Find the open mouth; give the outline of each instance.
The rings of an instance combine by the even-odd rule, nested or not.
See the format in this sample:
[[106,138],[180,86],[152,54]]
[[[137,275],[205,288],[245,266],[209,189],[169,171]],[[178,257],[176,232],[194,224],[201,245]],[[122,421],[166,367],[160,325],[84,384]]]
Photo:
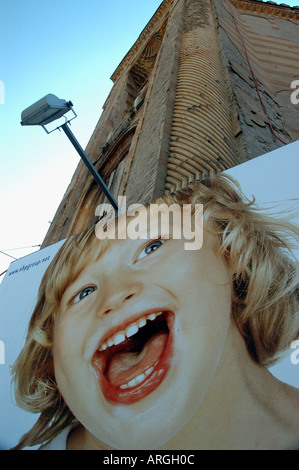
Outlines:
[[157,311],[144,314],[127,325],[119,328],[101,341],[93,357],[93,365],[96,371],[104,396],[108,401],[120,404],[131,404],[142,399],[158,387],[164,379],[169,369],[172,355],[172,339],[171,328],[173,320],[173,313],[168,311]]

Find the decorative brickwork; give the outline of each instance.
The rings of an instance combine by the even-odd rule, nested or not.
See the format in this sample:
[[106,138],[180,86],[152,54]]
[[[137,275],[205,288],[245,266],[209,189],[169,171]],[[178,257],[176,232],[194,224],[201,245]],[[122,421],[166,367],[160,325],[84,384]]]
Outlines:
[[227,73],[221,62],[219,46],[217,39],[216,25],[209,2],[200,2],[194,0],[188,2],[185,14],[185,20],[175,106],[172,131],[170,144],[166,187],[167,191],[173,191],[203,178],[241,163],[241,153],[237,148],[233,126],[233,110],[232,93],[227,78]]

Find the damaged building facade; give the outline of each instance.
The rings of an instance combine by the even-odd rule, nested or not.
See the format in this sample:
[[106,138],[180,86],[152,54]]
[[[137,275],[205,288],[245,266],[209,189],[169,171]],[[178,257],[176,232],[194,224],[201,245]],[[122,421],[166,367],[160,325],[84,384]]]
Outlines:
[[[253,0],[164,0],[111,77],[113,85],[95,129],[85,151],[115,197],[125,195],[128,203],[149,203],[166,194],[261,155],[299,139],[299,106],[291,102],[292,83],[298,79],[299,33],[299,8]],[[97,222],[96,207],[104,201],[104,197],[83,163],[80,162],[62,200],[43,243],[44,247],[87,228]]]

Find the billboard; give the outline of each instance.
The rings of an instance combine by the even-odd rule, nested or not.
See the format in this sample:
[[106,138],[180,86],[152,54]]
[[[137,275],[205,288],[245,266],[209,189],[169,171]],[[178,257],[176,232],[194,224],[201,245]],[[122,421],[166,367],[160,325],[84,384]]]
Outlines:
[[[108,212],[96,226],[12,263],[0,287],[0,335],[1,347],[0,370],[0,447],[6,449],[16,446],[22,436],[35,426],[23,443],[24,448],[39,448],[43,442],[49,442],[44,449],[209,449],[295,447],[296,424],[292,405],[299,395],[299,359],[298,322],[293,312],[295,276],[294,264],[286,253],[293,230],[290,223],[299,225],[294,212],[298,209],[298,142],[245,163],[157,201],[148,207],[134,205],[115,221]],[[19,401],[28,409],[23,411],[16,403],[11,382],[13,365],[19,356],[15,369]],[[281,348],[283,352],[277,364],[272,365],[271,360]],[[160,207],[158,223],[150,209]],[[30,339],[25,339],[30,320]],[[298,252],[292,247],[293,255],[298,258]]]

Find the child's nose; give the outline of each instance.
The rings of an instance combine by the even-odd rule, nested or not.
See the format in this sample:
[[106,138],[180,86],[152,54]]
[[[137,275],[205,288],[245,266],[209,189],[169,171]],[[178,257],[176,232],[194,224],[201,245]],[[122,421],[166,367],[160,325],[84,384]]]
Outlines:
[[114,310],[116,310],[125,302],[130,299],[135,295],[133,293],[126,296],[122,296],[121,294],[113,297],[113,299],[110,299],[109,303],[108,304],[109,307],[103,312],[103,314],[107,314]]
[[102,306],[101,311],[103,312],[99,315],[106,315],[112,312],[120,309],[128,302],[133,299],[137,296],[141,289],[141,285],[137,284],[136,285],[132,285],[119,289],[117,285],[111,294],[106,293],[106,300]]

